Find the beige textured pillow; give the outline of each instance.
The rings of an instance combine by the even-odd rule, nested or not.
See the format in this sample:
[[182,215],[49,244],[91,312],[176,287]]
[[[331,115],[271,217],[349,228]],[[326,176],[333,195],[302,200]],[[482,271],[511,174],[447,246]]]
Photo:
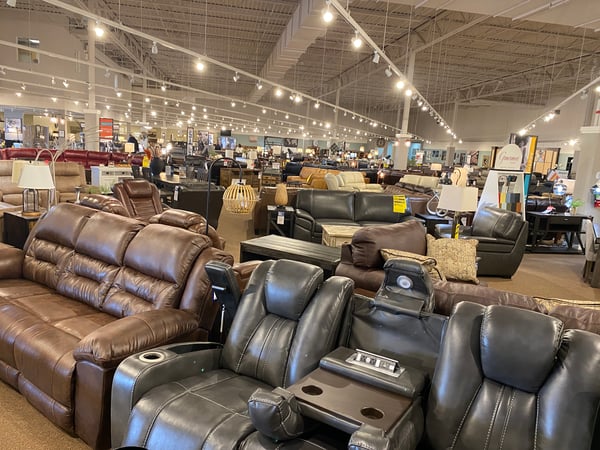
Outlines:
[[437,239],[428,234],[427,237],[427,256],[435,258],[439,266],[447,279],[452,280],[468,281],[479,284],[477,277],[476,252],[478,241],[474,239],[455,239],[445,238]]
[[381,249],[380,251],[382,258],[386,261],[390,259],[398,259],[416,261],[423,265],[425,269],[429,274],[433,280],[437,280],[446,281],[446,277],[438,266],[436,260],[432,257],[409,252],[393,249]]

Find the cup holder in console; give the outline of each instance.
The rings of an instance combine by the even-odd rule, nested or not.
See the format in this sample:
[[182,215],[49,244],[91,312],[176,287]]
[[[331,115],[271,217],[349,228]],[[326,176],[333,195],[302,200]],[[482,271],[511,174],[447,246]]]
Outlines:
[[376,420],[381,419],[384,417],[384,413],[380,410],[376,408],[370,407],[365,407],[360,410],[361,415],[372,420]]
[[319,387],[315,385],[305,385],[307,386],[302,386],[301,390],[306,394],[308,395],[317,396],[322,394],[323,390]]
[[164,361],[165,357],[164,353],[156,351],[149,351],[142,353],[139,357],[139,359],[144,362],[159,362]]

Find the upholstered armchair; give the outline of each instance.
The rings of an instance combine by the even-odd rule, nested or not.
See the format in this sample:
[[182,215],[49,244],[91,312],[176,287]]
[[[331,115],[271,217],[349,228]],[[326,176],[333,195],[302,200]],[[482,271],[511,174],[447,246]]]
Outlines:
[[[509,278],[516,272],[522,260],[525,250],[528,233],[528,222],[523,219],[520,213],[490,206],[481,206],[475,214],[471,226],[461,228],[459,238],[478,239],[477,254],[479,258],[477,276],[498,276]],[[436,237],[451,237],[451,225],[440,224],[436,226]]]
[[254,429],[248,415],[248,399],[257,388],[288,387],[316,368],[321,358],[334,348],[345,306],[352,293],[352,281],[342,277],[332,277],[324,281],[322,269],[297,261],[279,260],[262,262],[254,271],[241,299],[225,344],[192,343],[166,346],[128,358],[119,366],[112,386],[111,431],[113,446],[139,446],[158,449],[236,448]]

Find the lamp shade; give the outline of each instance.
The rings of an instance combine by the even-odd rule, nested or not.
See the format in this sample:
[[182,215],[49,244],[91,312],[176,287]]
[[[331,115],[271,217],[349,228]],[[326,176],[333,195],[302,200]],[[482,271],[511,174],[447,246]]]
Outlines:
[[229,212],[236,214],[244,214],[252,212],[256,202],[256,195],[253,188],[249,185],[246,185],[238,182],[234,182],[226,189],[223,195],[223,207]]
[[49,165],[44,164],[27,164],[22,167],[21,173],[19,178],[18,187],[29,189],[54,189],[55,187]]
[[12,183],[18,184],[20,179],[21,173],[24,166],[27,165],[32,164],[28,161],[24,160],[13,160],[12,167],[12,177],[11,179]]
[[459,211],[463,212],[468,211],[473,211],[477,210],[478,200],[478,189],[475,187],[464,187],[452,185],[444,185],[441,192],[438,204],[438,208],[453,211]]

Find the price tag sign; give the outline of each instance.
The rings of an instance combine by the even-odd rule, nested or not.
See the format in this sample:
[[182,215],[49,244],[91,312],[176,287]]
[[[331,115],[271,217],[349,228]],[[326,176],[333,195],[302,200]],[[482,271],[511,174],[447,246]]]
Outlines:
[[285,211],[278,211],[277,213],[277,217],[276,222],[278,225],[283,225],[285,221]]
[[176,186],[174,190],[173,200],[176,201],[178,201],[179,187],[180,186]]
[[394,195],[393,198],[393,212],[396,213],[405,213],[407,208],[406,197],[405,195]]

